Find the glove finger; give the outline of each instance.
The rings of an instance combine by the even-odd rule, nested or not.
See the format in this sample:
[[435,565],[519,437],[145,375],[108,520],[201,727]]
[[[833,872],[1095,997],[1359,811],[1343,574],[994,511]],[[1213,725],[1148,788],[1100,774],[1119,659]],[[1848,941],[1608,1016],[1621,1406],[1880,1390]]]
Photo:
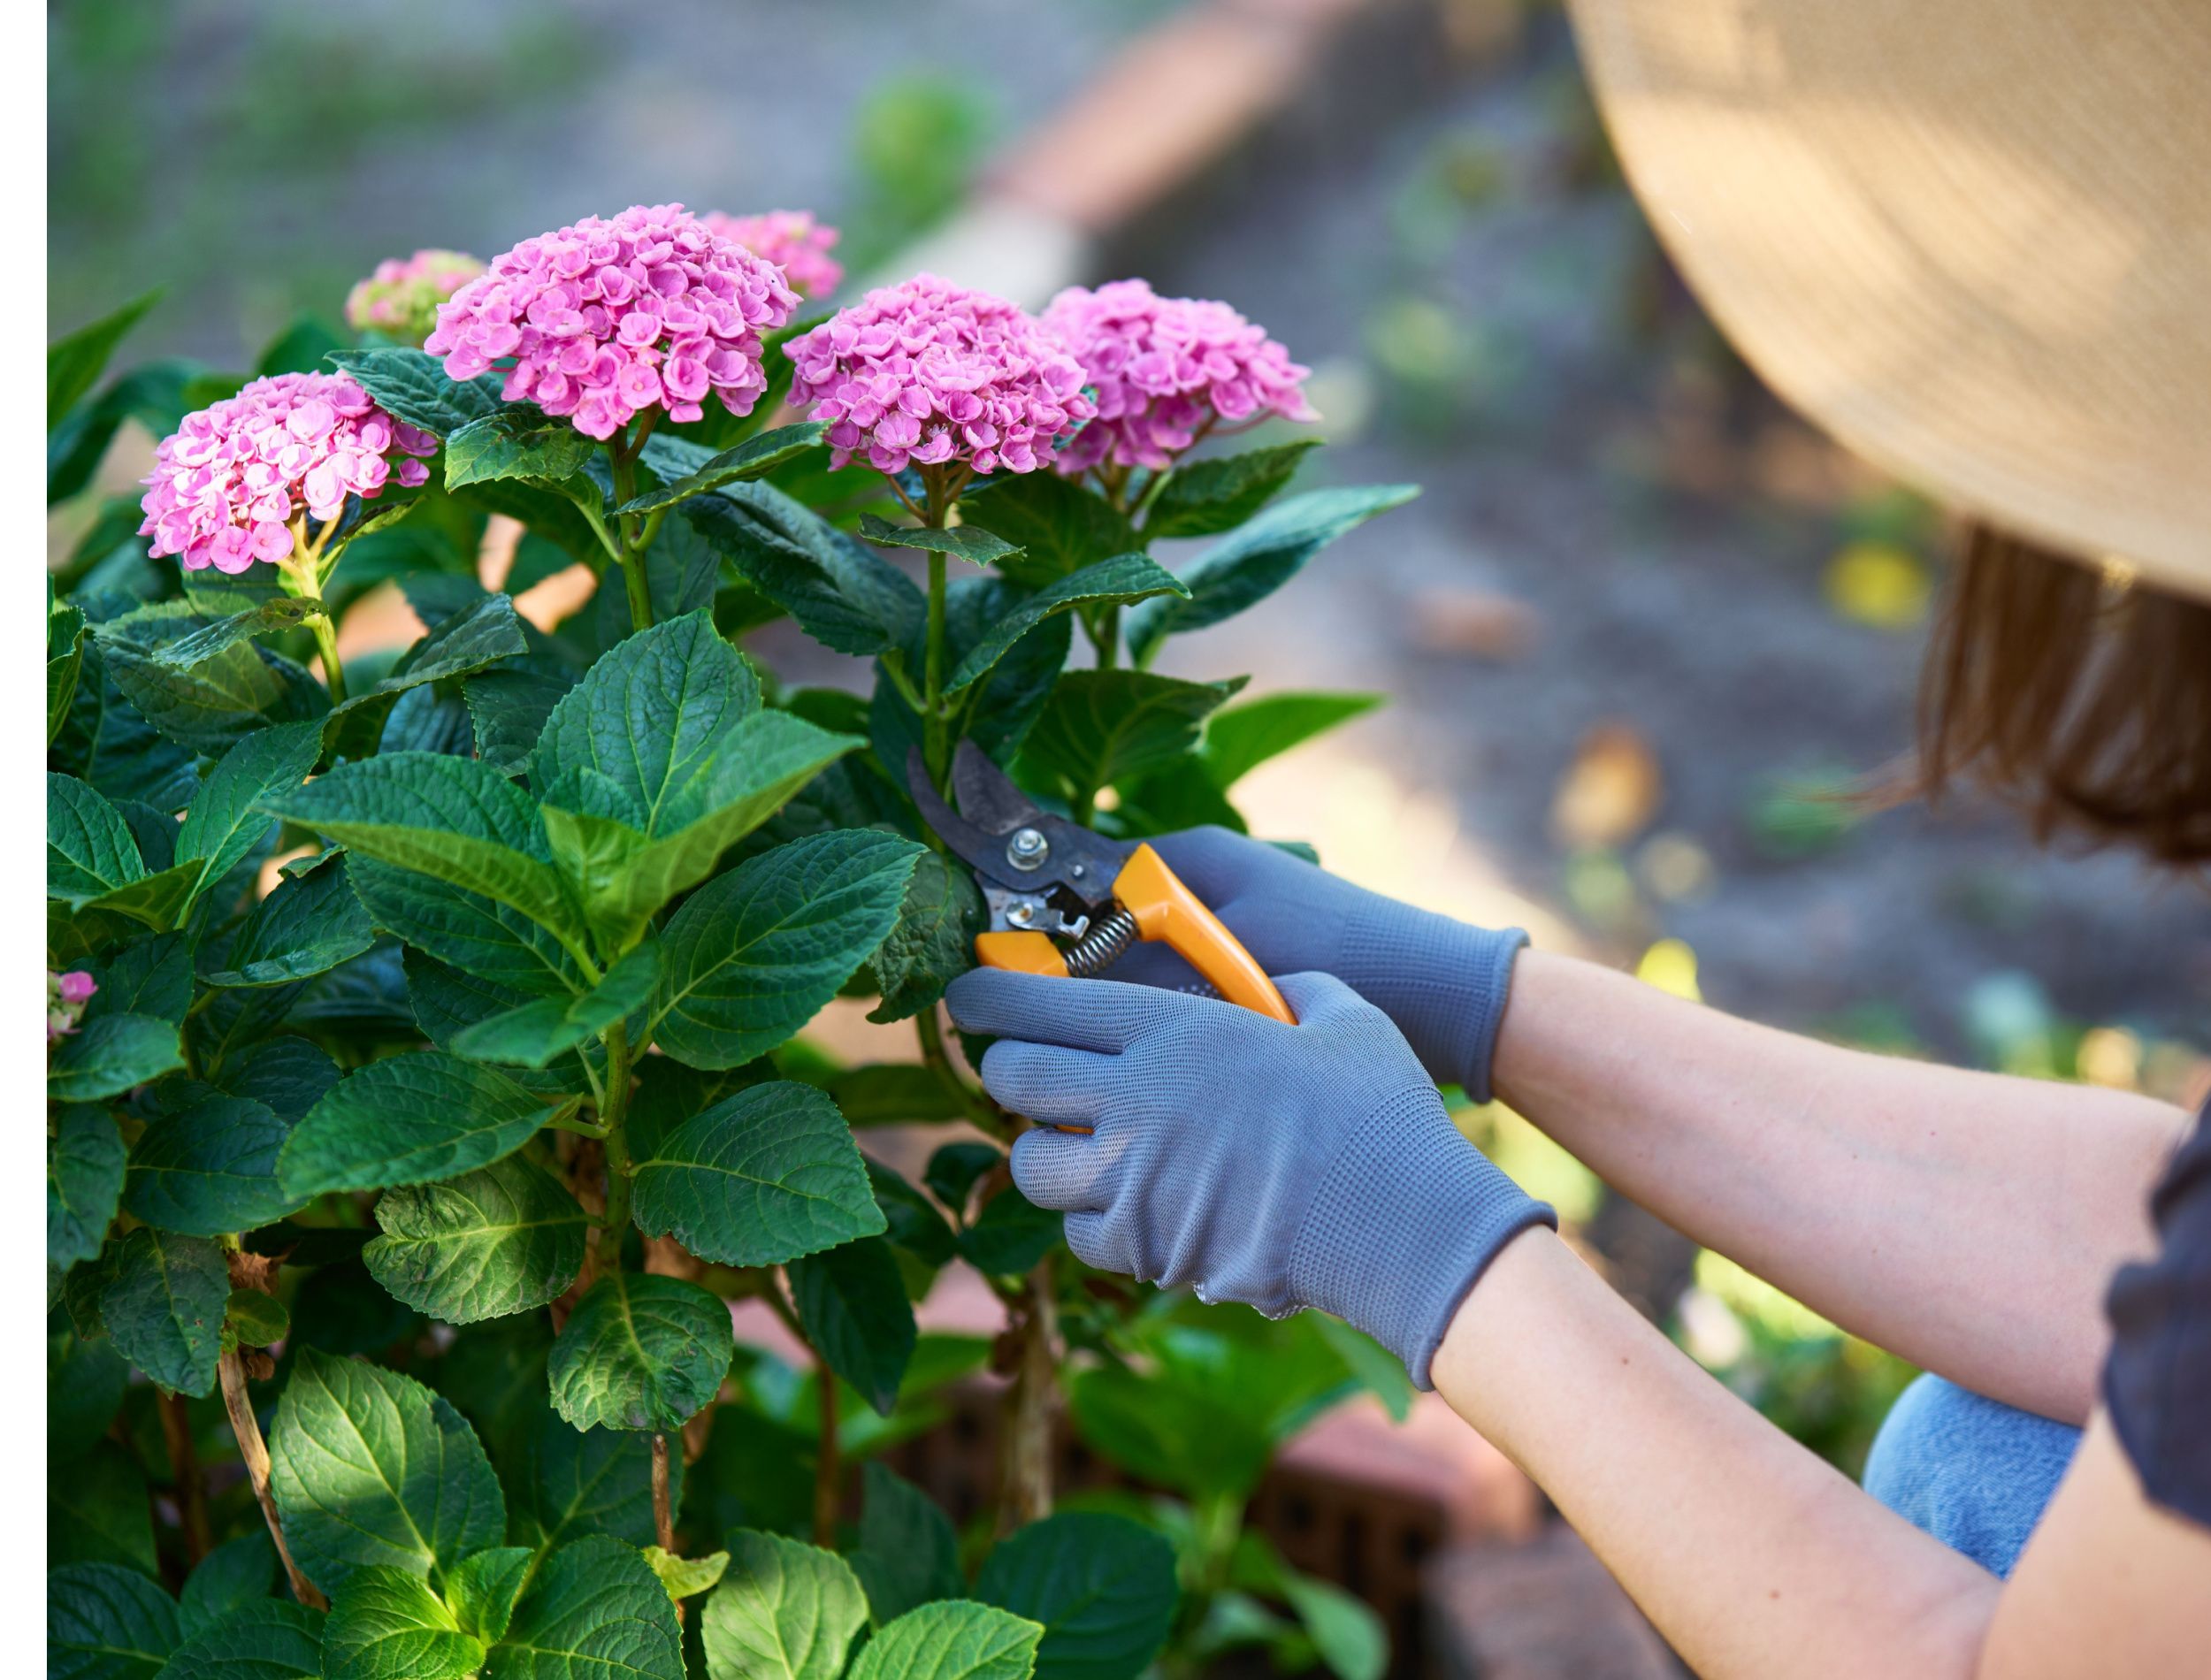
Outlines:
[[1105,1184],[1113,1152],[1089,1137],[1039,1130],[1025,1133],[1014,1142],[1011,1163],[1013,1178],[1022,1195],[1039,1207],[1071,1212],[1103,1210],[1110,1196]]
[[1087,1051],[1009,1038],[998,1041],[985,1052],[979,1070],[985,1089],[1002,1105],[1040,1125],[1095,1126],[1116,1065],[1111,1058]]
[[966,1031],[1111,1054],[1125,1050],[1149,1018],[1149,1001],[1167,996],[1147,989],[1094,980],[1077,980],[978,967],[953,981],[945,997],[954,1022]]
[[1322,1018],[1339,1019],[1348,1012],[1379,1012],[1341,979],[1326,972],[1316,971],[1274,976],[1279,989],[1300,1025],[1309,1025]]
[[1064,1237],[1071,1251],[1085,1264],[1098,1270],[1134,1275],[1133,1256],[1105,1212],[1083,1211],[1067,1213],[1064,1222]]

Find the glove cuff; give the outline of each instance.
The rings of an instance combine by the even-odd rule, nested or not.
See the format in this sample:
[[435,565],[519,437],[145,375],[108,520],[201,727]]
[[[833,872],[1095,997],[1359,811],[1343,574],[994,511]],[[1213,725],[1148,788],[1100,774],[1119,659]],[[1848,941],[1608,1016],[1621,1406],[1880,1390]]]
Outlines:
[[1429,1364],[1461,1302],[1499,1249],[1519,1232],[1539,1224],[1557,1228],[1554,1210],[1530,1197],[1457,1132],[1432,1087],[1397,1093],[1376,1107],[1349,1136],[1314,1194],[1289,1262],[1291,1298],[1334,1314],[1372,1335],[1402,1360],[1417,1388],[1430,1389]]
[[1485,929],[1383,899],[1356,916],[1345,928],[1340,957],[1342,979],[1389,1015],[1436,1082],[1459,1084],[1474,1103],[1491,1101],[1490,1064],[1517,956],[1529,941],[1521,928]]

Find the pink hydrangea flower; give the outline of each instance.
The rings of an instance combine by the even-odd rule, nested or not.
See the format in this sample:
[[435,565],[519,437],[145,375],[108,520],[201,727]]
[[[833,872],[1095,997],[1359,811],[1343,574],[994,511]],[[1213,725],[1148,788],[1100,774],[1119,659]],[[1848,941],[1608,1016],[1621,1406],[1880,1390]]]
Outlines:
[[706,212],[700,218],[714,233],[734,241],[784,270],[786,281],[802,300],[816,300],[832,294],[843,279],[844,268],[828,254],[841,237],[838,229],[817,222],[812,212],[777,210],[754,216],[738,217],[717,211]]
[[486,263],[471,255],[442,249],[418,249],[409,257],[386,259],[350,290],[346,307],[347,322],[357,331],[377,330],[396,338],[419,342],[434,327],[437,307],[469,281],[486,271]]
[[615,436],[640,411],[659,406],[676,422],[700,419],[709,392],[734,416],[749,414],[764,388],[761,334],[784,325],[799,301],[777,268],[674,204],[626,209],[610,221],[593,217],[516,245],[438,309],[438,325],[424,344],[455,380],[474,378],[498,364],[506,370],[505,399],[533,401],[550,416],[570,417],[579,431],[602,440]]
[[75,1032],[88,1002],[100,989],[89,974],[80,970],[59,974],[49,971],[49,1011],[47,1019],[47,1035],[49,1043]]
[[180,555],[185,569],[243,572],[256,561],[281,562],[293,553],[292,519],[302,510],[317,523],[336,517],[350,494],[374,500],[389,481],[416,486],[428,477],[422,460],[437,450],[435,438],[386,414],[348,375],[295,371],[251,381],[234,396],[185,416],[177,431],[158,445],[142,504],[152,556]]
[[878,289],[785,347],[796,368],[791,398],[826,424],[835,466],[860,455],[884,473],[958,461],[979,473],[1031,471],[1052,462],[1060,432],[1094,413],[1079,365],[1033,318],[1003,300],[924,274],[896,286]]
[[1068,287],[1053,300],[1042,317],[1077,359],[1096,393],[1098,417],[1060,454],[1059,470],[1073,476],[1101,464],[1161,470],[1216,422],[1235,424],[1273,415],[1296,421],[1317,420],[1301,389],[1310,370],[1291,361],[1284,347],[1223,302],[1159,297],[1144,279],[1128,279],[1090,289]]

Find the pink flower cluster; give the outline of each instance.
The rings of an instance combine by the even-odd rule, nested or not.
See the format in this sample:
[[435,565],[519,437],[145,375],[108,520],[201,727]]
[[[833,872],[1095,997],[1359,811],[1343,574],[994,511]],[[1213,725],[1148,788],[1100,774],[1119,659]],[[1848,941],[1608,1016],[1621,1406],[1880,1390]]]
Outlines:
[[1223,302],[1159,297],[1145,280],[1130,279],[1091,289],[1068,288],[1054,298],[1042,318],[1075,355],[1096,393],[1098,416],[1060,454],[1059,470],[1074,476],[1099,464],[1161,470],[1215,421],[1235,424],[1272,414],[1299,422],[1318,419],[1301,390],[1310,370],[1291,361],[1284,347]]
[[88,1002],[100,989],[89,974],[80,970],[57,974],[49,970],[47,1032],[48,1043],[75,1032]]
[[700,419],[709,391],[735,416],[748,415],[764,387],[761,332],[782,327],[799,302],[776,267],[673,205],[628,208],[609,221],[594,217],[517,244],[438,309],[438,325],[424,344],[455,380],[474,378],[498,363],[507,364],[505,398],[532,401],[550,416],[571,417],[578,431],[598,439],[612,439],[640,411],[662,406],[675,422]]
[[420,459],[436,452],[436,439],[383,411],[356,380],[342,374],[294,372],[253,380],[234,396],[185,416],[177,431],[158,445],[142,504],[152,556],[181,555],[185,569],[243,572],[256,561],[280,562],[293,553],[292,519],[302,509],[317,523],[338,516],[349,495],[375,499],[392,477],[408,487],[424,483],[428,470]]
[[874,292],[785,347],[796,367],[791,401],[813,406],[813,416],[828,424],[833,464],[842,467],[857,454],[884,473],[900,473],[910,462],[929,465],[960,460],[977,473],[1031,471],[1052,462],[1060,431],[1093,414],[1080,367],[1034,319],[1003,300],[926,274]]
[[443,249],[419,249],[407,259],[389,258],[379,263],[371,276],[356,283],[345,305],[347,320],[356,331],[378,330],[393,337],[417,342],[434,328],[437,306],[453,295],[463,285],[486,271],[486,263],[472,256]]
[[706,212],[700,219],[713,233],[735,242],[784,270],[787,282],[801,299],[818,300],[834,292],[843,279],[844,268],[828,254],[841,238],[838,229],[818,223],[811,212],[777,210],[754,216],[738,217],[717,211]]

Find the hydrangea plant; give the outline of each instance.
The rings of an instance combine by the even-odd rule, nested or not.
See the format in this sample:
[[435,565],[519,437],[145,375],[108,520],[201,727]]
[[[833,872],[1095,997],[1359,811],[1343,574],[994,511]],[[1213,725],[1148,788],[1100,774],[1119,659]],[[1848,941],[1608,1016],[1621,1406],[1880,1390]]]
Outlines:
[[[811,220],[705,218],[641,206],[528,240],[452,286],[420,348],[400,320],[372,317],[362,343],[295,325],[246,379],[169,362],[101,379],[142,302],[50,352],[50,493],[76,498],[126,418],[160,438],[142,496],[96,507],[48,592],[50,1672],[88,1680],[519,1676],[1129,1680],[1163,1649],[1185,1669],[1243,1640],[1371,1680],[1382,1646],[1363,1611],[1236,1532],[1241,1505],[1291,1429],[1361,1386],[1403,1396],[1388,1358],[1340,1325],[1202,1308],[1083,1271],[1005,1170],[1020,1119],[991,1103],[942,1030],[937,1000],[971,958],[979,895],[921,825],[902,775],[914,745],[936,776],[971,738],[1044,801],[1126,836],[1237,817],[1230,792],[1249,768],[1370,703],[1151,672],[1165,640],[1248,608],[1410,487],[1289,489],[1311,440],[1192,454],[1262,416],[1306,420],[1302,368],[1224,305],[1158,299],[1138,281],[1062,298],[1044,318],[925,275],[808,322],[799,301],[837,284]],[[969,1538],[874,1455],[932,1424],[943,1389],[991,1368],[1004,1380],[996,1503]],[[1086,1442],[1160,1498],[1054,1513],[1051,1428],[1062,1400]],[[985,1277],[1009,1320],[997,1341],[919,1333],[913,1306],[955,1259]],[[914,1033],[912,1058],[842,1066],[805,1035],[840,996]],[[746,651],[749,632],[779,619],[852,663],[851,686],[795,686]],[[396,588],[424,629],[399,652],[345,653],[345,615],[371,588]],[[914,1182],[860,1149],[857,1130],[964,1121]],[[596,592],[558,622],[523,616],[514,594],[579,566]],[[736,1340],[731,1304],[779,1319],[799,1363]]]

